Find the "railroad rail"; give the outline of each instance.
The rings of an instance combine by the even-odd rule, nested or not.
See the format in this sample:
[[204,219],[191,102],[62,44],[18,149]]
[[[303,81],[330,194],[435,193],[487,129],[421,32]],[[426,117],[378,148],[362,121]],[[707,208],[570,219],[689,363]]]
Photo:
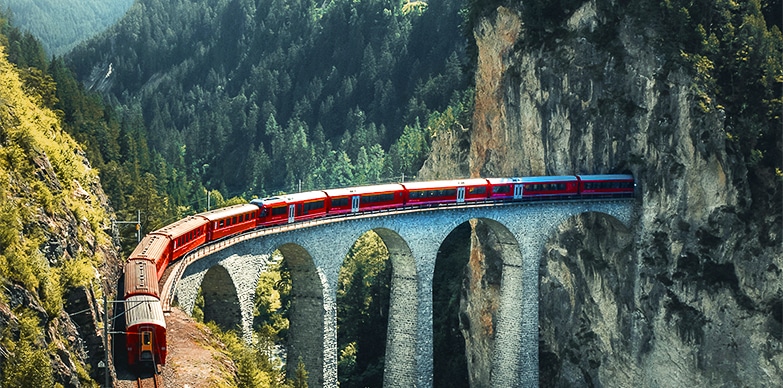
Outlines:
[[152,376],[143,378],[141,377],[137,377],[136,384],[136,388],[164,388],[163,380],[161,375],[155,372]]

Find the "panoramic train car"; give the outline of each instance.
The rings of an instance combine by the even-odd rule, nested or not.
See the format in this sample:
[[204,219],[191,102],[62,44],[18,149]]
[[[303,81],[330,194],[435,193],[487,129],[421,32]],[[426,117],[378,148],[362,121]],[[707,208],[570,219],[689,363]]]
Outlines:
[[320,191],[310,191],[312,192],[296,193],[261,199],[252,200],[251,204],[258,206],[260,210],[258,226],[267,226],[284,224],[293,222],[321,217],[326,215],[327,203],[328,198],[324,192]]
[[155,264],[151,261],[144,259],[134,259],[129,261],[125,264],[124,275],[124,299],[134,295],[146,295],[159,297],[159,291],[157,271]]
[[169,240],[166,236],[153,234],[147,234],[136,247],[129,257],[128,261],[133,261],[138,259],[147,260],[154,263],[157,273],[157,279],[159,279],[171,259],[171,252],[169,248]]
[[128,353],[128,364],[133,365],[140,363],[147,363],[165,365],[167,352],[166,331],[166,323],[159,298],[147,295],[134,295],[125,299],[126,335],[126,349]]
[[407,196],[406,205],[412,206],[444,204],[447,203],[461,203],[475,201],[482,201],[487,199],[487,195],[488,180],[480,178],[473,179],[433,181],[427,182],[412,182],[403,184],[407,192]]
[[326,203],[328,198],[324,192],[320,191],[312,191],[300,193],[288,194],[283,197],[288,207],[288,223],[311,219],[321,217],[326,215]]
[[634,179],[632,175],[581,175],[576,177],[579,179],[579,193],[584,196],[599,197],[631,197],[634,195],[635,185]]
[[[188,252],[206,242],[207,225],[208,221],[204,218],[195,216],[190,216],[155,231],[150,234],[162,235],[169,239],[170,262],[176,260]],[[165,263],[164,269],[169,264]]]
[[259,208],[259,214],[257,226],[268,226],[288,223],[288,208],[285,200],[279,197],[267,197],[269,198],[257,199],[252,200],[251,203]]
[[324,193],[329,197],[327,211],[331,215],[350,213],[354,213],[362,211],[374,211],[398,207],[402,207],[404,203],[405,193],[404,187],[399,184],[386,184],[380,185],[346,188],[324,190]]
[[576,176],[540,176],[536,177],[508,178],[488,178],[491,188],[490,200],[546,199],[561,198],[565,199],[578,196],[579,183]]
[[488,178],[487,180],[489,185],[488,192],[488,199],[498,201],[517,200],[522,200],[523,187],[522,178]]
[[251,230],[257,226],[260,209],[258,206],[250,204],[239,204],[198,214],[197,216],[205,218],[208,222],[206,240],[209,241],[214,241],[224,237]]

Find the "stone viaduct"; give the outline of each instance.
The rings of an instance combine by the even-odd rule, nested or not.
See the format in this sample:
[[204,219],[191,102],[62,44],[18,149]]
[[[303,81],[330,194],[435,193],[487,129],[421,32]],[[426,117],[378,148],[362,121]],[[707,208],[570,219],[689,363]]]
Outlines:
[[597,201],[533,202],[441,207],[366,214],[345,218],[323,220],[259,230],[202,248],[173,264],[173,270],[163,286],[164,308],[170,304],[174,294],[184,311],[191,312],[200,287],[204,296],[204,313],[226,327],[241,327],[248,340],[253,318],[253,298],[258,279],[271,259],[271,253],[279,249],[291,270],[292,282],[288,358],[293,361],[301,357],[308,369],[310,387],[337,387],[336,289],[339,270],[350,249],[361,235],[372,229],[381,237],[388,249],[392,266],[392,278],[384,377],[386,387],[431,387],[433,367],[432,282],[437,254],[446,237],[458,226],[473,219],[484,220],[501,240],[503,262],[498,316],[491,375],[492,385],[498,387],[538,387],[539,264],[547,241],[567,219],[588,212],[602,213],[629,228],[633,211],[633,200],[602,200]]

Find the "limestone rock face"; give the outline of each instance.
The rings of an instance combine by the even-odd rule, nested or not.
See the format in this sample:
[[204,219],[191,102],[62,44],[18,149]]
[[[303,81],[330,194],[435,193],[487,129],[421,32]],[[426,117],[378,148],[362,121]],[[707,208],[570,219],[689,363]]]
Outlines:
[[[707,386],[776,385],[783,380],[783,271],[781,190],[778,183],[760,182],[739,155],[728,151],[721,109],[706,112],[698,107],[693,76],[654,49],[657,33],[626,18],[608,20],[591,0],[581,4],[565,22],[567,32],[542,45],[520,44],[527,38],[520,11],[500,7],[477,22],[474,34],[478,50],[475,115],[470,135],[470,171],[472,176],[492,176],[631,173],[637,178],[637,210],[631,231],[602,215],[586,214],[561,225],[559,235],[552,236],[540,265],[540,378],[542,386]],[[614,25],[611,39],[600,33],[609,21]],[[473,338],[468,345],[476,343],[488,350],[487,342]]]

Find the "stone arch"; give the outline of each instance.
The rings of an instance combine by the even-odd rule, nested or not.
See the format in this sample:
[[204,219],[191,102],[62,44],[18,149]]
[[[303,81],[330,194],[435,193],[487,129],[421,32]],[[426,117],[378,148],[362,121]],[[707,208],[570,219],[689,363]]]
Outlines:
[[[434,344],[434,352],[444,352],[444,348],[452,346],[454,350],[464,352],[465,357],[463,369],[462,384],[466,386],[491,386],[491,374],[497,353],[495,343],[498,324],[518,326],[518,322],[505,322],[499,320],[504,272],[507,266],[521,267],[522,257],[518,242],[508,226],[496,220],[477,216],[458,225],[446,236],[441,244],[436,261],[434,279],[443,279],[443,276],[455,278],[459,282],[458,311],[457,319],[462,340],[462,349],[457,349],[458,341],[453,341],[449,344]],[[442,364],[433,366],[434,373],[446,374],[444,376],[434,376],[434,384],[441,387],[444,379],[449,381],[448,385],[455,386],[458,370],[449,371],[448,367]],[[439,301],[433,300],[433,319],[440,321],[448,318],[435,318],[448,308]],[[453,302],[454,295],[445,295],[433,285],[434,298],[450,297]],[[457,274],[452,273],[444,275],[443,271],[453,270],[454,264],[461,267]],[[434,331],[453,330],[455,327],[433,327]]]
[[212,321],[225,330],[233,330],[242,327],[242,317],[240,304],[236,288],[232,279],[228,271],[222,265],[215,265],[206,272],[201,283],[201,290],[204,301],[203,311],[204,315],[204,322]]
[[278,248],[289,268],[291,275],[291,305],[289,309],[289,332],[287,342],[288,353],[287,372],[289,376],[294,376],[300,357],[309,374],[308,379],[308,386],[324,386],[324,356],[325,324],[326,314],[324,294],[326,279],[317,269],[309,252],[301,246],[293,243],[285,243]]
[[[635,363],[627,356],[636,353],[630,350],[633,326],[633,315],[635,311],[635,289],[636,267],[633,251],[633,234],[621,221],[609,214],[597,212],[583,212],[567,218],[546,241],[542,259],[539,264],[540,285],[539,324],[540,347],[539,374],[540,384],[546,386],[581,385],[634,385],[633,372],[626,367]],[[623,376],[614,375],[615,370],[626,370]]]

